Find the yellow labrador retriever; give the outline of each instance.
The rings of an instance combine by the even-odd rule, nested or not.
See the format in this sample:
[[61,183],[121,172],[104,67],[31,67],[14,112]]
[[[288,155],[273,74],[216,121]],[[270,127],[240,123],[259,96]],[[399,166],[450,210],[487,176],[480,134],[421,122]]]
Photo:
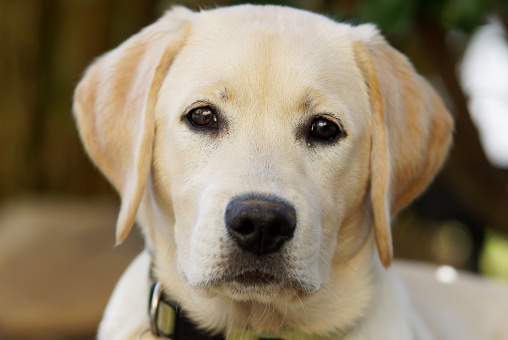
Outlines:
[[112,51],[101,57],[88,69],[75,94],[74,109],[81,137],[91,158],[120,193],[122,202],[116,229],[117,244],[123,242],[136,219],[146,238],[146,250],[136,259],[118,283],[100,325],[99,339],[320,339],[508,339],[508,293],[500,287],[463,278],[450,285],[434,280],[432,270],[411,266],[392,266],[391,217],[423,190],[441,166],[449,147],[454,123],[439,97],[401,54],[389,46],[373,25],[350,26],[308,12],[283,7],[247,5],[197,12],[177,7]]

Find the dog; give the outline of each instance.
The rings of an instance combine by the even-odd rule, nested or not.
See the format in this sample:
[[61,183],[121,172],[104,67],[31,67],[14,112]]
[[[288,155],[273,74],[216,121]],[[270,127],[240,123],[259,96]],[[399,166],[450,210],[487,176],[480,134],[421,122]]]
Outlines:
[[88,155],[122,196],[115,238],[120,245],[137,219],[147,246],[128,268],[115,289],[99,327],[98,339],[350,339],[508,339],[508,289],[464,274],[449,284],[435,280],[434,270],[419,264],[392,263],[391,218],[423,191],[440,168],[449,150],[454,121],[440,98],[402,54],[391,47],[372,24],[354,26],[337,22],[320,15],[287,7],[242,5],[194,12],[179,6],[168,11],[163,17],[91,64],[76,89],[73,108],[79,132]]

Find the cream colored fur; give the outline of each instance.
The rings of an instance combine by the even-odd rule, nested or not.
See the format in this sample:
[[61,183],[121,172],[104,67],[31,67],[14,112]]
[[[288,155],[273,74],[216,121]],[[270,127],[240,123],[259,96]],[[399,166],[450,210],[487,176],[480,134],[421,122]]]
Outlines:
[[[121,243],[130,231],[136,216],[154,260],[156,275],[171,298],[177,301],[200,327],[223,332],[245,328],[274,333],[286,327],[310,334],[325,335],[347,330],[346,339],[467,339],[453,334],[471,334],[465,329],[506,332],[506,325],[478,320],[460,326],[440,319],[441,302],[428,299],[435,313],[422,313],[412,304],[413,294],[432,295],[432,291],[414,291],[399,280],[392,262],[390,219],[424,189],[441,166],[450,144],[453,125],[451,116],[430,86],[416,73],[406,58],[389,46],[373,25],[352,26],[335,22],[320,15],[284,7],[244,5],[195,13],[178,7],[91,65],[76,90],[74,109],[81,137],[91,158],[121,194],[122,202],[117,227],[117,243]],[[297,279],[298,285],[268,284],[254,287],[220,280],[225,270],[241,270],[241,254],[225,230],[224,209],[232,198],[252,192],[277,196],[294,205],[298,215],[296,233],[276,257],[269,257],[267,266],[285,265],[282,280]],[[147,314],[149,254],[145,252],[138,257],[118,283],[99,328],[99,339],[136,339],[149,326]],[[341,123],[348,136],[329,144],[308,142],[299,131],[314,117],[324,114]],[[218,109],[221,126],[214,134],[191,128],[185,117],[189,110],[204,103]],[[473,308],[482,293],[471,297],[466,291],[460,302]],[[455,312],[457,320],[468,313],[466,307]],[[500,289],[501,298],[507,299],[508,293]],[[424,279],[435,281],[431,274]]]

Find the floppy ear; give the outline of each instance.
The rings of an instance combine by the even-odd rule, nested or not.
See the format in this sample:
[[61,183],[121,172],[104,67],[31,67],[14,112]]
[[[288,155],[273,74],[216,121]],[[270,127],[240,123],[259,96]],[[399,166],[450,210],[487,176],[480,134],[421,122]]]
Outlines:
[[390,266],[393,254],[390,223],[392,216],[410,202],[424,190],[441,166],[449,148],[453,129],[453,120],[442,101],[426,81],[417,74],[407,58],[388,45],[384,39],[372,25],[363,25],[354,29],[359,41],[355,42],[355,50],[357,62],[363,74],[368,89],[372,114],[373,130],[371,157],[371,197],[376,243],[381,261],[385,267]]
[[75,90],[73,110],[84,146],[92,160],[119,192],[121,197],[121,206],[116,228],[116,243],[121,243],[127,236],[133,225],[150,170],[154,129],[154,108],[159,90],[172,60],[183,44],[187,29],[186,21],[193,13],[185,8],[175,8],[167,13],[155,23],[145,28],[115,49],[102,56],[90,66]]

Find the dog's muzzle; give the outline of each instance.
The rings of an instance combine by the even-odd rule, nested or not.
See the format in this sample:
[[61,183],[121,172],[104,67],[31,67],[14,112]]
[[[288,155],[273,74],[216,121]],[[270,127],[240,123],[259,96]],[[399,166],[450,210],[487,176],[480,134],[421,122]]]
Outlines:
[[296,211],[292,206],[279,199],[270,198],[254,196],[246,196],[235,199],[228,204],[225,214],[225,222],[228,233],[241,249],[257,256],[261,256],[276,252],[289,240],[293,237],[296,226]]

